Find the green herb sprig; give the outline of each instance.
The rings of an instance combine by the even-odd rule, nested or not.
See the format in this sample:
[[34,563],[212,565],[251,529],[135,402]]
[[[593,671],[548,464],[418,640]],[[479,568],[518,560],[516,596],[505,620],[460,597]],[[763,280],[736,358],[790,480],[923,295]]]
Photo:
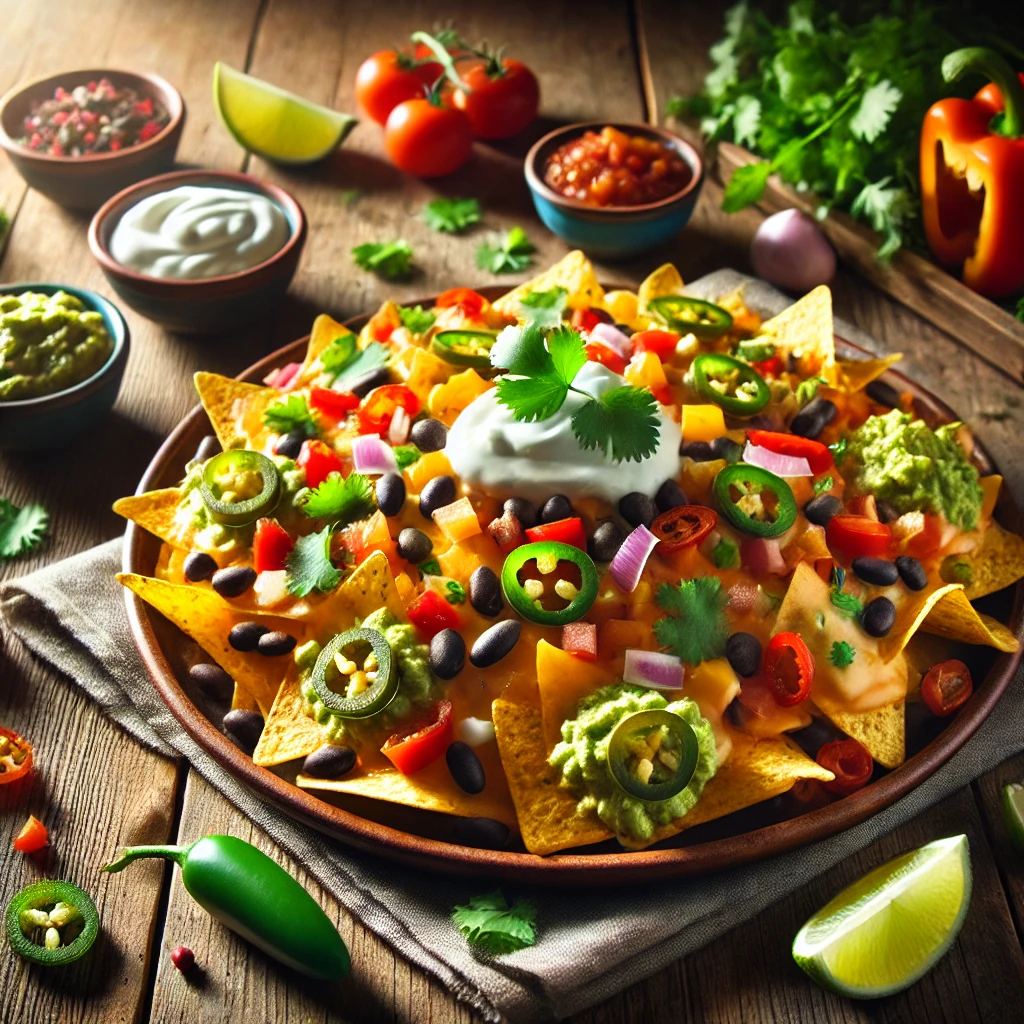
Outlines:
[[481,208],[477,199],[447,198],[441,197],[428,202],[422,212],[423,219],[431,230],[448,233],[458,233],[481,221]]
[[352,248],[352,255],[357,265],[363,269],[371,271],[388,280],[399,280],[410,276],[412,268],[413,252],[405,240],[400,239],[395,241],[382,243],[368,242]]
[[365,475],[354,472],[344,479],[338,474],[331,474],[316,488],[308,492],[299,505],[306,516],[330,521],[335,527],[366,518],[372,514],[376,507],[373,485]]
[[49,515],[40,504],[31,503],[19,508],[6,499],[0,497],[0,559],[6,560],[15,558],[36,550],[45,542],[49,528]]
[[285,434],[295,431],[300,431],[308,438],[316,437],[319,431],[316,417],[309,407],[305,398],[298,394],[289,394],[282,401],[268,406],[263,414],[263,423],[280,434]]
[[519,272],[531,264],[531,258],[536,249],[522,228],[515,226],[492,242],[484,242],[476,251],[476,263],[479,268],[495,274]]
[[332,528],[329,524],[318,532],[299,537],[292,552],[287,556],[285,581],[287,590],[296,597],[304,597],[312,593],[327,593],[334,589],[340,581],[343,574],[331,561],[330,552]]
[[471,944],[487,954],[498,955],[508,953],[534,945],[536,941],[536,909],[530,902],[519,900],[510,906],[499,889],[488,894],[471,898],[467,906],[455,906],[451,919]]

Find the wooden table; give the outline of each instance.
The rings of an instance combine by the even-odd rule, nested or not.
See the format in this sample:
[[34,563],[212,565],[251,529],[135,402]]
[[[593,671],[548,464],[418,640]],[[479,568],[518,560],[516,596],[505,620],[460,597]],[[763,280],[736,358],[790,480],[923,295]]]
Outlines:
[[[536,266],[547,266],[566,250],[536,222],[520,169],[526,142],[478,148],[473,161],[455,179],[426,184],[403,175],[382,159],[381,130],[365,122],[335,156],[310,170],[287,172],[245,155],[219,123],[209,96],[213,62],[218,59],[338,109],[353,110],[354,71],[367,54],[450,17],[470,39],[486,38],[527,59],[541,78],[544,116],[529,140],[556,122],[657,119],[667,96],[695,88],[706,68],[706,47],[720,34],[722,4],[561,0],[532,5],[308,0],[81,0],[0,0],[0,93],[26,79],[62,68],[105,66],[157,71],[183,90],[189,113],[179,154],[181,164],[245,170],[284,185],[304,203],[312,230],[291,294],[271,319],[220,338],[175,338],[127,309],[134,347],[117,407],[101,426],[56,452],[0,455],[0,494],[16,502],[41,501],[52,513],[52,540],[39,554],[0,568],[10,578],[120,534],[123,524],[108,510],[115,497],[130,493],[162,438],[195,402],[190,376],[199,367],[231,374],[304,332],[321,310],[342,318],[375,308],[385,296],[409,299],[459,284],[495,283],[473,265],[474,250],[485,232],[521,223],[539,247]],[[7,637],[0,664],[0,721],[34,740],[40,769],[30,792],[0,798],[0,907],[41,868],[10,849],[10,841],[30,811],[43,818],[54,837],[47,872],[82,883],[97,895],[105,932],[88,972],[71,968],[47,973],[0,952],[0,1018],[3,1022],[384,1021],[468,1021],[476,1018],[432,980],[409,967],[307,879],[266,837],[188,768],[146,752],[86,700]],[[950,1022],[1009,1019],[1024,1002],[1024,959],[1018,937],[1024,920],[1024,869],[1009,849],[997,806],[1000,785],[1024,776],[1024,757],[1014,759],[708,947],[576,1019],[582,1022],[864,1020]],[[800,923],[843,885],[883,859],[934,838],[962,831],[970,836],[974,873],[973,905],[957,944],[938,969],[899,997],[867,1005],[844,1001],[815,988],[789,959],[789,944]],[[191,840],[212,831],[235,833],[267,850],[306,883],[336,921],[352,953],[353,975],[330,997],[247,947],[195,906],[170,868],[151,861],[118,876],[98,876],[97,870],[121,844]],[[1019,498],[1024,491],[1024,467],[1018,459],[1021,391],[942,334],[860,281],[841,273],[835,284],[836,311],[907,355],[906,368],[962,412],[1007,472]],[[14,220],[0,280],[65,282],[110,292],[85,245],[86,218],[63,210],[26,188],[6,158],[0,158],[0,204]],[[720,190],[709,181],[692,226],[663,253],[601,270],[603,278],[634,283],[664,258],[676,261],[687,279],[724,265],[746,268],[746,245],[761,216],[754,210],[727,218],[718,208]],[[419,268],[411,283],[395,287],[353,267],[349,249],[363,240],[409,239]],[[424,202],[437,193],[480,198],[485,224],[465,239],[432,234],[418,217]],[[190,945],[203,967],[199,983],[190,985],[170,964],[170,949]]]

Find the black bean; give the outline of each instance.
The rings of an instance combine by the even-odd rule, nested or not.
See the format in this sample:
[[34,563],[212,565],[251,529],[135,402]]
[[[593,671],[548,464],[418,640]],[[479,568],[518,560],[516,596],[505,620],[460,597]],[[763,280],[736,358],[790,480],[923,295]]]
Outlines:
[[590,539],[589,550],[592,558],[598,562],[610,562],[615,556],[622,544],[624,539],[622,531],[615,522],[608,520],[599,524]]
[[792,739],[811,757],[815,758],[821,747],[827,742],[831,742],[843,738],[842,733],[827,719],[823,717],[814,717],[809,725],[801,729],[786,733]]
[[762,657],[762,645],[756,636],[746,632],[736,632],[731,635],[727,641],[726,656],[731,666],[741,677],[748,678],[754,675],[760,668]]
[[862,624],[865,631],[871,636],[880,638],[886,636],[893,627],[896,616],[896,608],[891,600],[883,596],[875,598],[865,606],[862,616]]
[[446,754],[446,762],[453,779],[459,787],[469,794],[478,794],[484,790],[486,782],[485,771],[478,757],[472,747],[461,741],[455,741],[449,745]]
[[420,451],[427,453],[442,450],[446,447],[448,429],[441,421],[431,418],[425,418],[415,421],[412,425],[410,432],[409,439]]
[[228,598],[238,597],[253,586],[257,575],[251,566],[238,565],[218,570],[213,576],[211,581],[214,590],[223,597]]
[[519,498],[510,498],[505,501],[503,507],[503,514],[510,514],[516,517],[523,529],[531,528],[537,525],[538,514],[534,505],[525,499]]
[[444,680],[452,679],[461,671],[464,666],[466,655],[466,646],[463,637],[455,629],[447,628],[438,633],[431,639],[429,659],[431,671],[438,678]]
[[495,664],[511,652],[518,642],[521,631],[521,623],[515,619],[508,619],[496,623],[483,632],[474,643],[470,652],[470,663],[477,668],[485,668]]
[[804,506],[804,516],[813,524],[826,527],[833,516],[840,511],[842,504],[838,498],[830,494],[823,494],[814,498]]
[[239,651],[246,652],[255,651],[261,638],[270,632],[269,628],[255,621],[246,621],[235,625],[230,631],[228,637],[229,645]]
[[190,678],[200,685],[206,693],[214,699],[225,700],[232,696],[234,688],[234,682],[231,676],[220,666],[212,663],[199,663],[190,667],[189,672]]
[[635,333],[632,328],[625,324],[619,323],[615,323],[614,326],[621,332],[628,337],[631,337]]
[[892,562],[886,559],[865,556],[861,556],[853,559],[852,568],[857,577],[865,583],[876,586],[889,586],[895,583],[898,578],[897,566]]
[[726,436],[721,436],[710,442],[711,451],[715,459],[722,459],[731,464],[739,462],[743,451],[743,446],[737,442]]
[[881,380],[875,380],[866,386],[865,393],[875,402],[881,405],[896,409],[900,404],[900,396],[898,391],[891,385]]
[[837,406],[831,401],[819,396],[814,398],[801,409],[790,423],[790,429],[792,433],[807,438],[817,438],[824,429],[835,417],[838,411]]
[[618,510],[620,514],[631,526],[636,527],[642,525],[649,527],[658,513],[657,506],[652,498],[641,492],[631,492],[619,499]]
[[358,397],[363,398],[374,388],[388,384],[390,380],[390,373],[387,367],[379,367],[362,375],[349,384],[348,390]]
[[672,478],[662,484],[655,496],[655,503],[659,512],[663,513],[680,506],[688,504],[687,497],[678,482]]
[[355,750],[347,746],[341,745],[325,744],[306,756],[302,768],[303,774],[319,778],[336,778],[347,774],[356,765],[357,755]]
[[403,477],[397,473],[386,473],[377,480],[375,491],[378,508],[384,515],[389,517],[398,515],[402,510],[406,496],[406,487]]
[[433,512],[440,508],[452,503],[456,500],[457,488],[455,479],[448,475],[439,475],[429,480],[420,493],[419,502],[419,508],[421,515],[428,519],[432,517]]
[[573,517],[575,513],[569,499],[563,495],[554,495],[545,502],[540,511],[540,522],[545,523],[550,523]]
[[876,499],[876,510],[881,522],[888,523],[893,523],[900,517],[900,513],[892,505],[885,501]]
[[510,832],[509,827],[502,822],[487,817],[460,817],[455,820],[454,831],[456,840],[462,845],[484,849],[502,849],[507,843]]
[[256,649],[259,654],[270,657],[285,655],[294,650],[297,641],[295,637],[283,631],[273,631],[265,633],[259,638]]
[[251,754],[258,743],[264,727],[264,719],[259,713],[247,710],[236,709],[228,712],[222,719],[222,727],[229,737],[244,751]]
[[300,430],[293,430],[280,438],[275,445],[274,450],[274,454],[291,459],[297,459],[301,451],[303,443],[306,439],[306,434]]
[[481,565],[471,574],[469,582],[469,598],[471,606],[480,614],[492,618],[498,615],[502,611],[504,604],[499,578],[491,568]]
[[927,585],[927,573],[921,562],[912,556],[900,556],[895,561],[896,568],[905,585],[914,592],[924,589]]
[[433,548],[433,543],[429,536],[419,529],[407,527],[400,531],[397,543],[397,550],[401,557],[415,564],[419,564],[428,558]]
[[222,448],[218,439],[213,435],[207,435],[202,438],[193,457],[193,461],[198,462],[204,462],[221,452]]
[[185,559],[183,568],[186,579],[192,582],[197,582],[210,579],[217,570],[217,564],[211,556],[204,552],[191,552]]
[[696,462],[705,462],[714,460],[717,457],[714,452],[710,443],[703,441],[684,442],[680,444],[679,454]]

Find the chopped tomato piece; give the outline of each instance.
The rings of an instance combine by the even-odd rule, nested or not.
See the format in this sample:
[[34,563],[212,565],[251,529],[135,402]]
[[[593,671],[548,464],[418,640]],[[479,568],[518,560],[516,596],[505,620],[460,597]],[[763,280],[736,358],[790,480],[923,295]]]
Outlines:
[[48,831],[43,823],[31,815],[19,834],[13,842],[14,849],[24,853],[33,853],[48,845]]
[[354,393],[347,391],[335,391],[328,388],[314,387],[310,389],[309,404],[316,411],[336,421],[344,419],[348,413],[359,407],[360,399]]
[[625,359],[605,344],[597,342],[591,342],[585,345],[585,352],[589,361],[595,361],[606,367],[615,373],[623,375],[628,365]]
[[671,359],[674,354],[680,338],[679,333],[658,329],[649,329],[635,333],[631,339],[636,351],[651,351],[664,361]]
[[862,744],[851,738],[827,742],[819,749],[816,759],[821,766],[832,772],[835,776],[834,781],[822,783],[828,791],[840,795],[847,795],[861,788],[870,780],[873,770],[873,762],[870,754]]
[[900,516],[893,525],[893,533],[897,540],[901,542],[903,553],[921,559],[926,558],[938,551],[942,544],[947,526],[941,516],[930,513],[914,511]]
[[448,700],[441,700],[433,707],[430,721],[417,723],[411,729],[396,733],[387,740],[380,750],[403,775],[411,775],[427,766],[444,754],[453,740],[452,705]]
[[33,748],[28,742],[15,732],[0,726],[0,785],[14,782],[28,774],[31,770],[33,761]]
[[968,667],[961,661],[953,659],[936,664],[925,675],[921,684],[921,698],[935,716],[945,717],[951,714],[963,705],[973,693],[973,681]]
[[577,621],[563,626],[562,641],[562,649],[575,656],[588,661],[595,661],[597,656],[597,626],[591,622]]
[[525,531],[527,539],[531,542],[551,541],[569,544],[585,551],[587,547],[587,541],[585,531],[581,519],[577,517],[568,518],[530,528]]
[[316,489],[332,472],[343,473],[344,465],[339,455],[324,442],[317,440],[305,440],[295,463],[306,471],[306,485]]
[[777,355],[761,361],[750,364],[762,377],[776,377],[783,372],[784,366],[782,359]]
[[887,554],[892,540],[892,532],[889,526],[862,516],[848,515],[837,515],[832,517],[826,529],[826,538],[829,549],[833,554],[837,552],[851,560],[859,556],[882,557]]
[[815,668],[813,657],[801,636],[793,632],[781,632],[772,637],[764,652],[764,670],[766,682],[777,704],[782,707],[791,707],[805,700],[810,694]]
[[581,332],[588,332],[601,323],[614,323],[612,317],[604,310],[593,307],[574,310],[571,317],[571,326]]
[[257,573],[284,569],[287,557],[294,548],[294,541],[275,519],[263,518],[257,521],[253,542],[253,567]]
[[747,438],[753,444],[778,454],[806,459],[812,472],[816,475],[829,471],[833,465],[832,455],[827,446],[817,441],[792,434],[755,429],[747,431]]
[[405,385],[395,384],[380,386],[369,392],[359,405],[358,416],[360,423],[360,433],[381,435],[387,432],[396,409],[402,407],[411,419],[420,411],[420,401],[416,394]]
[[427,589],[408,609],[409,620],[426,640],[430,640],[438,633],[447,628],[458,629],[462,623],[460,617],[453,607],[435,591]]
[[487,304],[487,300],[483,296],[469,288],[460,287],[447,290],[437,297],[435,308],[447,308],[455,306],[459,307],[466,316],[473,318],[478,318]]

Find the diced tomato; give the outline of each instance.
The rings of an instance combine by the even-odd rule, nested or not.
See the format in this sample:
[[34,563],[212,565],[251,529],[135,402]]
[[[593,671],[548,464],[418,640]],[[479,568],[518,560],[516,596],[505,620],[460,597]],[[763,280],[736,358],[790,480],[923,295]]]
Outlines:
[[297,465],[305,470],[307,487],[316,488],[333,472],[343,473],[344,465],[339,455],[324,442],[317,440],[305,440],[303,444],[299,455],[296,461]]
[[597,628],[595,624],[582,621],[577,621],[564,626],[562,636],[562,649],[567,652],[587,661],[595,661],[597,657]]
[[441,597],[436,591],[427,589],[408,609],[407,613],[410,621],[417,629],[425,640],[430,640],[438,633],[447,628],[458,629],[461,624],[461,619],[454,607]]
[[360,423],[360,433],[382,435],[387,432],[396,409],[402,407],[411,419],[419,412],[420,402],[415,392],[405,385],[395,384],[377,387],[370,391],[359,405],[358,416]]
[[657,329],[648,329],[636,333],[631,338],[635,351],[648,351],[653,352],[664,361],[671,359],[674,354],[680,337],[679,333]]
[[837,515],[832,517],[826,529],[826,538],[829,549],[833,554],[837,552],[850,560],[860,556],[883,557],[888,553],[892,540],[892,531],[888,525],[862,516],[848,515]]
[[592,307],[573,310],[570,323],[572,327],[581,332],[588,332],[600,323],[614,323],[612,317],[604,310]]
[[403,775],[413,775],[442,756],[453,741],[452,704],[447,700],[441,700],[433,707],[430,721],[417,723],[411,729],[391,735],[380,750]]
[[294,541],[275,519],[263,518],[257,521],[253,542],[253,567],[257,573],[284,569],[287,557],[294,548]]
[[945,717],[951,714],[965,703],[973,693],[973,681],[968,667],[961,661],[953,659],[936,664],[925,675],[921,684],[921,698],[935,716]]
[[761,361],[750,364],[762,377],[776,377],[783,372],[784,366],[782,359],[777,355]]
[[335,391],[328,388],[314,387],[310,389],[309,404],[316,411],[336,421],[344,419],[348,413],[359,407],[360,399],[354,393],[346,391]]
[[581,518],[571,517],[550,523],[547,523],[525,530],[526,537],[531,542],[551,541],[569,544],[585,551],[587,547],[587,540]]
[[840,795],[847,795],[861,788],[870,780],[873,770],[873,762],[870,754],[862,744],[851,738],[824,743],[817,753],[816,761],[835,775],[834,781],[822,783],[828,791]]
[[757,429],[747,431],[747,438],[753,444],[778,454],[806,459],[812,472],[816,475],[829,471],[833,465],[832,455],[827,446],[815,440],[791,434]]
[[625,359],[605,344],[597,342],[591,342],[585,345],[585,350],[588,360],[597,362],[620,375],[624,373],[628,365]]
[[33,853],[48,845],[48,831],[43,823],[31,815],[19,834],[13,842],[14,849],[24,853]]
[[814,659],[801,636],[794,632],[781,632],[772,637],[764,651],[764,669],[765,679],[775,701],[780,707],[791,707],[802,702],[810,695],[815,670]]
[[659,404],[663,406],[670,406],[675,404],[675,399],[671,388],[667,384],[661,387],[652,388],[652,393]]
[[438,297],[435,303],[436,308],[447,308],[455,306],[459,307],[466,316],[473,318],[478,318],[487,304],[487,300],[483,296],[469,288],[460,287],[447,290]]

